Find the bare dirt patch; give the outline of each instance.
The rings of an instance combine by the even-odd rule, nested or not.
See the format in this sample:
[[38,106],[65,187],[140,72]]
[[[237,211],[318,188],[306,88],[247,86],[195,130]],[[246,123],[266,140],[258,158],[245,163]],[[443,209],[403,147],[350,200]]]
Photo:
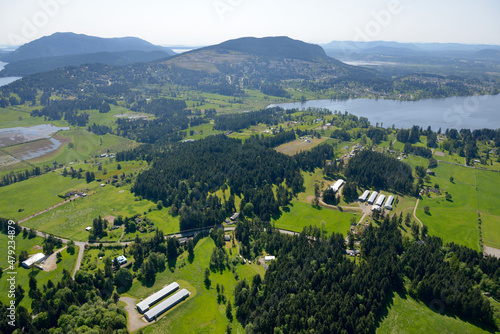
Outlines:
[[434,153],[436,156],[443,157],[445,156],[445,153],[444,152],[436,151]]
[[116,217],[112,215],[108,215],[103,218],[103,219],[107,221],[109,222],[107,223],[113,224],[114,222],[114,220]]
[[40,267],[43,268],[44,271],[51,271],[57,269],[57,254],[61,252],[63,250],[67,248],[65,247],[63,247],[52,254],[43,261],[43,263],[40,263]]

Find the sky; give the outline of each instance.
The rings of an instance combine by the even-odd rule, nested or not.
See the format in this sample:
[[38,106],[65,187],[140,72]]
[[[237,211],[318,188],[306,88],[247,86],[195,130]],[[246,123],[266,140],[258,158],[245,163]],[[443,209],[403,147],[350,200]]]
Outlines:
[[241,37],[287,36],[310,43],[323,44],[333,41],[375,41],[460,43],[471,44],[500,44],[500,1],[496,0],[300,0],[58,0],[0,0],[0,45],[19,45],[56,32],[71,32],[102,37],[117,37],[132,36],[141,38],[158,45],[169,46],[179,45],[200,46],[220,43],[226,40]]

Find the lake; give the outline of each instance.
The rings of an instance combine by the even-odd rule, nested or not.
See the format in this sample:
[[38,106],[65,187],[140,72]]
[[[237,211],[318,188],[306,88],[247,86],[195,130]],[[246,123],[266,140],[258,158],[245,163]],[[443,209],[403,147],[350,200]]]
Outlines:
[[444,130],[448,128],[455,128],[479,129],[483,128],[500,129],[500,95],[486,95],[484,96],[454,97],[435,99],[427,99],[416,101],[400,101],[394,100],[372,99],[326,100],[313,100],[302,103],[288,103],[272,105],[270,106],[279,106],[288,109],[296,108],[300,109],[315,108],[325,108],[332,111],[348,112],[360,117],[366,117],[374,125],[378,123],[384,127],[390,127],[394,124],[397,128],[409,128],[415,124],[425,128],[430,125],[435,132],[440,126]]
[[[3,86],[7,85],[13,82],[22,78],[23,77],[0,77],[0,87]],[[0,71],[2,71],[7,64],[8,63],[2,62],[0,60]]]
[[38,125],[23,127],[17,127],[0,129],[0,147],[15,145],[27,142],[41,139],[48,138],[54,133],[58,131],[65,130],[69,130],[69,127],[57,127],[51,124],[42,124]]

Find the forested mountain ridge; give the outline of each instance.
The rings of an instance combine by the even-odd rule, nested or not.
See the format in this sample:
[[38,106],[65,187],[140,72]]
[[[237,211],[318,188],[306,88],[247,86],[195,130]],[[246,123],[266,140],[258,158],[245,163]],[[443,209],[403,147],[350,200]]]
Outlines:
[[77,34],[68,32],[64,33],[59,32],[38,39],[20,46],[19,48],[3,57],[3,61],[13,62],[28,59],[69,55],[103,52],[114,52],[135,50],[146,51],[163,51],[171,55],[176,54],[171,50],[164,47],[154,45],[144,40],[134,37],[110,38],[103,38],[81,34]]

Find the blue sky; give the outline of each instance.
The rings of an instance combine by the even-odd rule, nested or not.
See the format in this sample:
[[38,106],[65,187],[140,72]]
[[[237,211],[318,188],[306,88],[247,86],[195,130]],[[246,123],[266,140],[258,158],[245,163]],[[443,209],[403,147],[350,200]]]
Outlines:
[[0,0],[0,45],[21,44],[55,32],[74,32],[103,37],[137,36],[158,45],[205,45],[218,43],[228,39],[246,36],[274,36],[283,35],[313,43],[327,43],[334,40],[379,40],[405,42],[449,42],[475,44],[500,44],[500,1],[492,0],[307,0],[111,0]]

